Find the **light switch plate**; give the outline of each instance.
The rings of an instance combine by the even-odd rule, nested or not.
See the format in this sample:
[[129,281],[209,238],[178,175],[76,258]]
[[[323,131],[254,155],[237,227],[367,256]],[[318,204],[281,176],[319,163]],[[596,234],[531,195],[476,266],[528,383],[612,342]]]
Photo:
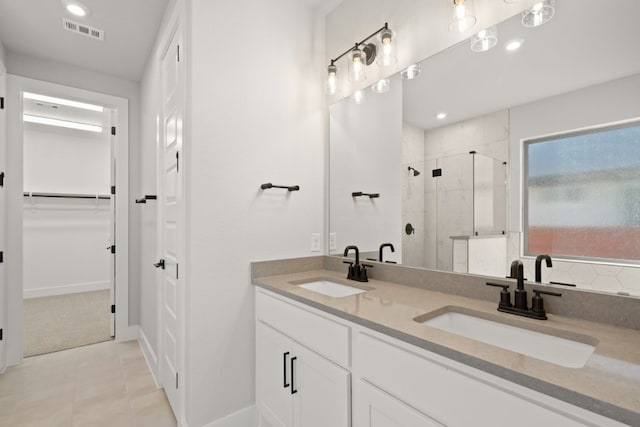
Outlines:
[[318,233],[312,233],[311,236],[311,252],[320,252],[320,234]]
[[337,250],[337,240],[336,233],[330,233],[329,238],[329,249],[333,251],[333,250]]

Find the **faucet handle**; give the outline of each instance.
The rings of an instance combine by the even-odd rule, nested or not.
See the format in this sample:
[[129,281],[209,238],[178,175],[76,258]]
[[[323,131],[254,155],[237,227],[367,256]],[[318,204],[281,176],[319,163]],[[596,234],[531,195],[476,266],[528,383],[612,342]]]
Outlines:
[[554,296],[560,297],[563,295],[560,293],[547,291],[541,290],[533,290],[534,294],[537,296],[541,295],[539,294]]
[[542,318],[546,319],[546,312],[544,308],[544,302],[541,296],[541,294],[560,297],[562,294],[554,292],[533,289],[534,295],[532,299],[532,306],[531,311]]
[[350,261],[343,261],[344,264],[350,264],[348,265],[353,266],[354,262]]
[[500,300],[499,307],[512,307],[511,298],[511,296],[509,292],[509,285],[498,284],[494,283],[486,282],[486,285],[496,287],[501,287],[502,289],[501,293],[500,294]]

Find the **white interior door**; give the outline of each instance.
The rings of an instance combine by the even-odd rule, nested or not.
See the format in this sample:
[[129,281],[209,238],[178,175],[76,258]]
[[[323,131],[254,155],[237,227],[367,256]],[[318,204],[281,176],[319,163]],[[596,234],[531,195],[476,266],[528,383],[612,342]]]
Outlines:
[[[0,251],[3,255],[2,263],[0,261],[0,329],[3,334],[6,327],[6,298],[5,293],[6,285],[4,256],[4,252],[6,248],[6,218],[7,214],[6,205],[6,188],[4,184],[4,173],[6,169],[6,143],[7,139],[6,98],[6,72],[1,62],[0,65],[0,97],[3,101],[0,101],[0,182],[2,182],[2,186],[0,186]],[[0,340],[0,373],[4,372],[6,365],[6,341],[3,335]]]
[[161,334],[160,367],[162,384],[175,415],[179,420],[181,413],[181,401],[178,389],[181,385],[179,375],[183,342],[182,329],[183,315],[182,310],[183,280],[180,276],[179,262],[183,259],[183,236],[182,213],[183,209],[182,172],[181,168],[183,104],[182,68],[180,60],[181,32],[177,30],[162,58],[162,104],[163,141],[161,148],[159,201],[159,241],[162,258],[156,266],[162,268],[161,289]]

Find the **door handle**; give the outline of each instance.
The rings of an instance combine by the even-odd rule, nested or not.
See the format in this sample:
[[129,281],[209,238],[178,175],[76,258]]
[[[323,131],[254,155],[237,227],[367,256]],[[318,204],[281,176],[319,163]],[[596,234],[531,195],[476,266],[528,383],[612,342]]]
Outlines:
[[164,259],[160,259],[158,262],[153,264],[156,268],[162,268],[164,271],[165,267],[165,261]]
[[297,359],[297,357],[292,357],[290,361],[291,362],[290,367],[291,365],[291,393],[292,395],[297,393],[298,391],[295,387],[295,367],[294,363]]
[[290,353],[289,352],[285,352],[283,355],[283,370],[284,376],[283,387],[285,388],[287,388],[291,385],[287,383],[287,357]]

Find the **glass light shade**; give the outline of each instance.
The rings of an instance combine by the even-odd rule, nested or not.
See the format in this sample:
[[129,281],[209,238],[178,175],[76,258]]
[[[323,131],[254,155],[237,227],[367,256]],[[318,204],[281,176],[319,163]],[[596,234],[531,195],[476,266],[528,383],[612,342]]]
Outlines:
[[372,85],[372,91],[379,94],[388,92],[390,89],[390,79],[382,79]]
[[332,95],[333,95],[337,92],[338,84],[337,68],[336,66],[332,64],[333,65],[329,65],[328,69],[327,86],[327,92]]
[[365,91],[363,90],[357,90],[352,96],[352,98],[355,104],[360,105],[365,103],[366,99]]
[[551,20],[555,13],[554,0],[544,0],[537,3],[529,9],[522,12],[522,24],[526,27],[536,27],[544,24]]
[[365,71],[366,67],[366,56],[364,52],[358,48],[354,48],[349,55],[349,59],[348,63],[349,67],[349,76],[350,80],[356,82],[364,80],[366,77]]
[[474,52],[485,52],[495,47],[498,41],[497,32],[497,27],[492,27],[481,31],[471,37],[471,50]]
[[401,72],[401,75],[403,79],[407,80],[411,80],[415,78],[419,75],[421,70],[420,65],[421,64],[415,64],[411,65]]
[[397,56],[396,58],[394,35],[392,31],[388,29],[383,29],[379,34],[379,38],[380,48],[378,54],[378,58],[377,63],[381,66],[387,66],[395,64],[397,61]]
[[453,0],[453,15],[451,23],[449,25],[449,31],[463,33],[471,29],[476,24],[477,20],[473,13],[473,5],[472,0]]

